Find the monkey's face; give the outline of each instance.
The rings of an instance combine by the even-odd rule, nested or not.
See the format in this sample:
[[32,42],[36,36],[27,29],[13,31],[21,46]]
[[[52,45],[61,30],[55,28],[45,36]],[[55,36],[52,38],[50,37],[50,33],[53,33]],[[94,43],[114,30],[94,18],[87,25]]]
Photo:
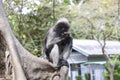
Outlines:
[[67,25],[64,23],[59,23],[61,24],[57,24],[55,27],[55,31],[60,34],[67,33],[69,30],[69,25]]

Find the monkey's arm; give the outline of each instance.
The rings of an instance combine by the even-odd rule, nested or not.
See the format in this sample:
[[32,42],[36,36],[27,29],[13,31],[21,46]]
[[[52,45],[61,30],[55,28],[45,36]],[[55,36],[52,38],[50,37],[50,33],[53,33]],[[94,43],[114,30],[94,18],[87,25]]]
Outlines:
[[67,60],[72,50],[72,44],[73,40],[72,37],[69,37],[68,43],[66,45],[63,51],[62,56],[63,54],[63,59],[66,60]]
[[49,47],[54,45],[61,41],[61,40],[58,36],[57,38],[51,39],[46,42],[46,48],[50,48]]
[[[60,54],[59,59],[58,68],[62,67],[60,66],[65,66],[69,67],[69,65],[67,61],[68,58],[72,50],[72,37],[68,36],[70,37],[68,37],[63,41],[64,49],[63,47],[63,52]],[[61,45],[62,45],[62,44],[61,43]],[[65,45],[64,46],[64,44],[65,44]]]
[[46,48],[48,48],[54,45],[55,44],[59,43],[60,42],[66,38],[64,37],[57,37],[54,35],[47,34],[49,35],[46,42]]

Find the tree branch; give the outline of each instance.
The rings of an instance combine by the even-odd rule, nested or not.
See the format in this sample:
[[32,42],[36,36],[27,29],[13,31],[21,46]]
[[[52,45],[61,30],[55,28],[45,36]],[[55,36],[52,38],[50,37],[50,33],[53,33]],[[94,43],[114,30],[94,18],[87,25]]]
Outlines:
[[[8,49],[8,53],[11,58],[12,59],[9,59],[12,63],[13,64],[8,64],[10,65],[5,67],[7,68],[12,65],[13,66],[12,70],[10,67],[11,74],[13,74],[12,77],[13,78],[8,80],[51,80],[49,79],[54,80],[66,80],[68,71],[68,67],[64,66],[62,66],[60,70],[57,70],[54,68],[52,63],[48,62],[49,61],[43,58],[39,58],[35,56],[25,49],[16,38],[13,33],[11,29],[6,16],[4,11],[2,7],[2,1],[0,0],[0,30],[1,34],[4,38],[6,43],[6,45]],[[58,74],[58,75],[54,75],[54,73]],[[5,51],[4,54],[6,54]],[[8,56],[6,58],[8,59]],[[58,76],[59,74],[61,76]],[[8,78],[3,78],[6,79]],[[8,75],[10,75],[9,73]],[[7,64],[7,61],[6,62]]]

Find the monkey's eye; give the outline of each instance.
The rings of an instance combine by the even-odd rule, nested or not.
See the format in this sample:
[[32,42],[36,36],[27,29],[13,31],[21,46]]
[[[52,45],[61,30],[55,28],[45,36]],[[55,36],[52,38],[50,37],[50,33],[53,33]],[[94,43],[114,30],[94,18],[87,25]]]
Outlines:
[[64,32],[67,30],[64,28],[62,28],[61,31]]
[[67,32],[68,30],[68,28],[62,28],[63,33],[64,32]]
[[62,32],[63,31],[66,29],[62,28]]

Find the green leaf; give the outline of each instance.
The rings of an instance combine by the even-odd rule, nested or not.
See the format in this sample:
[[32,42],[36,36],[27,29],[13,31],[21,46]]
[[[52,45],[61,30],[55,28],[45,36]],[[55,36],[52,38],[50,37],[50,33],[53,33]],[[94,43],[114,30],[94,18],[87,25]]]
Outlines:
[[69,0],[64,0],[65,3],[69,3],[71,1]]
[[17,5],[21,2],[19,0],[15,0],[16,5]]

